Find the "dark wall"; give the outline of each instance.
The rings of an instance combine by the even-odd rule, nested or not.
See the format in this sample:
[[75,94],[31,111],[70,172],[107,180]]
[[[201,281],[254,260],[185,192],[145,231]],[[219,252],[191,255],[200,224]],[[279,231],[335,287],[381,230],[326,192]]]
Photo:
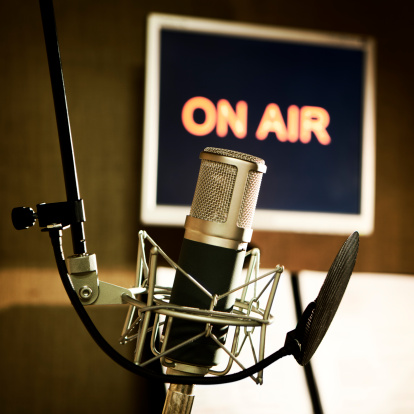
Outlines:
[[[139,412],[143,414],[161,413],[165,394],[162,384],[149,381],[122,369],[98,349],[70,306],[29,306],[19,305],[0,310],[0,325],[2,332],[0,339],[1,362],[0,379],[0,402],[1,412],[6,414],[29,412],[33,414],[74,413],[86,414],[93,412],[107,413],[126,412]],[[113,326],[119,327],[119,323],[125,316],[125,309],[94,308],[91,314],[103,335],[110,333],[113,339]],[[128,347],[127,351],[118,349],[131,359],[133,347]],[[112,346],[117,345],[111,340]]]
[[[412,132],[413,83],[412,30],[408,10],[372,1],[333,2],[325,0],[306,2],[237,0],[157,1],[88,1],[74,0],[70,2],[56,1],[55,8],[81,194],[85,201],[87,221],[85,226],[89,251],[97,253],[100,267],[134,268],[136,252],[136,234],[141,227],[139,221],[139,185],[140,179],[145,50],[145,16],[152,11],[318,30],[364,34],[375,37],[377,42],[377,170],[375,234],[362,238],[357,270],[413,273],[414,221],[412,211],[414,200],[412,188],[413,168],[412,155],[414,147]],[[0,264],[2,268],[22,266],[54,266],[47,236],[34,229],[19,233],[12,228],[9,217],[11,209],[16,206],[58,201],[65,199],[52,97],[38,3],[33,1],[1,2],[0,9],[0,161]],[[336,236],[290,234],[256,231],[252,241],[262,249],[262,266],[271,266],[280,263],[291,269],[327,269],[345,237]],[[183,232],[181,228],[146,228],[172,257],[176,259]]]

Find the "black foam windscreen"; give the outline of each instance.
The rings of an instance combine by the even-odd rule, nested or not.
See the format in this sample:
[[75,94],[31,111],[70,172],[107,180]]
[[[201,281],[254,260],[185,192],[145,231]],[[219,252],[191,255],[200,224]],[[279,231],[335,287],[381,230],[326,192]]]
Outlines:
[[297,349],[293,354],[295,358],[300,365],[306,365],[314,354],[325,335],[335,315],[346,289],[355,264],[359,245],[359,236],[358,232],[353,232],[345,242],[339,251],[330,268],[318,295],[315,301],[310,303],[303,313],[298,322],[296,329],[288,334],[288,337],[295,340],[298,345]]

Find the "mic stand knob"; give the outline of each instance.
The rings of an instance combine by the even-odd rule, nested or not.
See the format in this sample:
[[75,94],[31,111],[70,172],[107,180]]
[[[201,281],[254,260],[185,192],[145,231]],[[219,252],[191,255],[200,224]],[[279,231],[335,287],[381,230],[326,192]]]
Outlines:
[[14,227],[18,230],[28,229],[30,227],[34,226],[37,216],[35,212],[32,208],[28,207],[17,207],[12,210],[12,220]]

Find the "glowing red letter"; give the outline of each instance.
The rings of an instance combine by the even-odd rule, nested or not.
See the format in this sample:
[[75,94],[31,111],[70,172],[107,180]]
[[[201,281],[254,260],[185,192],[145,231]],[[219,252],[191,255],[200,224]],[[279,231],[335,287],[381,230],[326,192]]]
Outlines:
[[[197,136],[203,136],[209,134],[214,128],[216,124],[216,109],[213,103],[209,99],[199,96],[201,97],[194,97],[188,100],[184,105],[182,111],[182,122],[186,130],[190,133]],[[194,112],[196,109],[200,109],[204,111],[205,114],[205,118],[204,122],[200,124],[195,122],[194,117]]]
[[239,101],[236,105],[236,113],[233,109],[228,101],[224,99],[220,99],[217,104],[217,135],[221,137],[225,137],[227,135],[229,126],[237,138],[242,139],[246,137],[247,133],[247,111],[248,107],[246,101]]
[[320,144],[327,145],[331,143],[331,138],[326,129],[330,122],[330,118],[329,114],[325,109],[320,107],[305,106],[301,108],[300,115],[300,141],[303,143],[309,143],[311,139],[311,133],[313,132]]
[[287,131],[279,106],[273,103],[267,105],[264,112],[256,133],[256,138],[260,140],[265,140],[270,132],[274,132],[279,141],[285,142],[287,138]]
[[295,105],[292,105],[288,107],[287,114],[287,138],[289,142],[297,142],[297,141],[299,137],[299,107]]

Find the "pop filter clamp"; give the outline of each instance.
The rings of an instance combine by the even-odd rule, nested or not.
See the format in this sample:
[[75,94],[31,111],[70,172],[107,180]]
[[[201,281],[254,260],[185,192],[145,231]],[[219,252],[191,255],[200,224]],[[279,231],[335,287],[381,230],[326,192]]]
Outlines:
[[[307,307],[294,330],[288,333],[283,347],[265,358],[265,341],[267,328],[274,319],[270,313],[283,267],[279,265],[269,272],[259,276],[260,250],[252,249],[248,254],[250,261],[244,283],[233,290],[217,296],[212,294],[183,269],[179,267],[145,231],[139,231],[136,280],[133,288],[128,289],[99,280],[95,255],[87,253],[83,224],[85,217],[83,204],[79,191],[59,48],[52,0],[39,0],[58,130],[67,201],[58,203],[38,204],[36,212],[28,207],[15,208],[12,212],[12,220],[16,229],[26,229],[38,222],[42,230],[49,233],[60,277],[72,304],[86,328],[95,341],[110,358],[129,371],[147,378],[173,384],[218,384],[236,381],[250,377],[258,384],[263,384],[263,369],[284,356],[293,355],[300,365],[307,364],[322,340],[337,310],[353,270],[358,250],[359,235],[356,231],[345,242],[331,266],[317,299]],[[157,360],[166,367],[173,367],[175,363],[168,359],[169,353],[197,339],[201,335],[211,338],[228,358],[227,365],[220,371],[209,369],[201,375],[168,375],[153,371],[147,367]],[[130,305],[120,339],[122,345],[133,340],[137,343],[133,362],[126,358],[114,349],[100,333],[85,310],[85,306],[123,304]],[[211,300],[210,309],[202,309],[178,306],[170,302],[171,287],[158,284],[157,275],[159,255],[172,267],[185,276]],[[194,321],[205,324],[204,332],[172,348],[168,348],[168,327],[174,318]],[[213,325],[231,326],[233,330],[231,346],[226,348],[214,335],[211,329]],[[231,312],[222,312],[214,310],[218,301],[235,292],[239,295]],[[71,229],[73,255],[65,259],[62,244],[63,229]],[[238,357],[247,342],[251,344],[251,354],[254,364],[247,369]],[[144,345],[149,342],[153,357],[144,360]],[[252,334],[256,328],[259,332],[258,352],[253,345]],[[234,364],[240,368],[238,372],[230,373]],[[260,308],[259,299],[267,302]]]

